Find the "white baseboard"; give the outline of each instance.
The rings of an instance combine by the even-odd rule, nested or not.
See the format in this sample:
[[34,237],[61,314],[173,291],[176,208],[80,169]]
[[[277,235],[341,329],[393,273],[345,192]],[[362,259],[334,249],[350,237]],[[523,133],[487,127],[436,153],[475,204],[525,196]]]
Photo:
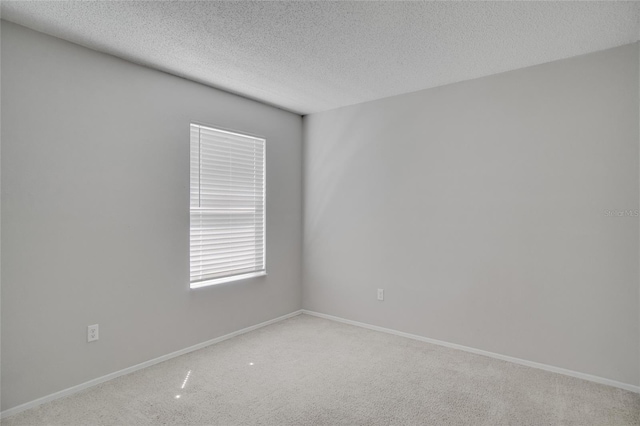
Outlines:
[[637,393],[640,393],[640,386],[624,383],[601,377],[544,364],[495,353],[490,352],[465,346],[398,331],[329,315],[303,309],[302,312],[305,314],[364,328],[400,336],[445,347],[461,350],[467,352],[485,356],[526,366],[565,375],[622,389]]
[[167,354],[121,370],[54,393],[0,412],[0,419],[11,416],[26,410],[57,399],[71,395],[83,390],[99,384],[116,378],[159,363],[206,347],[229,339],[237,336],[272,324],[301,314],[303,310],[298,310],[280,317],[257,324],[201,343]]

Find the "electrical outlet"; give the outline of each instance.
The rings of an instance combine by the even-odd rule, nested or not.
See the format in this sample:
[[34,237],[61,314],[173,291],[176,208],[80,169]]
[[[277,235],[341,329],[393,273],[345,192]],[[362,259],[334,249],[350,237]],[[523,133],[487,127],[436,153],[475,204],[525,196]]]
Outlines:
[[99,324],[94,324],[96,325],[92,325],[88,326],[88,331],[87,340],[88,342],[97,341],[99,338]]
[[384,300],[384,290],[382,289],[378,289],[377,292],[377,299],[380,301]]

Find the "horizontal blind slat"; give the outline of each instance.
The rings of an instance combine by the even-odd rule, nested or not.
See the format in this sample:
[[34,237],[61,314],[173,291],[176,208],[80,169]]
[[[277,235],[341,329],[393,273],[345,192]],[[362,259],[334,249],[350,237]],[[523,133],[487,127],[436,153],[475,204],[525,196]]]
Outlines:
[[204,181],[219,181],[232,180],[236,185],[255,184],[263,184],[262,176],[254,170],[250,172],[246,173],[235,171],[232,177],[228,170],[216,170],[210,169],[205,171],[200,175],[200,179]]
[[255,264],[260,263],[261,256],[251,255],[246,255],[242,256],[229,256],[214,258],[203,258],[194,259],[194,268],[206,269],[219,268],[223,268],[226,266],[230,266],[240,264]]
[[230,247],[211,248],[207,247],[205,250],[201,249],[194,249],[190,251],[191,255],[195,257],[202,259],[213,256],[219,256],[223,254],[250,254],[254,256],[259,256],[264,252],[263,248],[258,248],[251,246],[234,246]]
[[250,268],[257,271],[260,270],[264,270],[263,264],[258,264],[254,262],[238,262],[234,263],[230,262],[230,263],[213,266],[205,267],[191,270],[189,275],[200,275],[222,273],[228,273],[231,271],[241,269]]
[[251,238],[257,241],[261,238],[260,232],[263,227],[258,227],[261,229],[233,228],[219,228],[209,228],[205,230],[195,229],[190,229],[190,234],[194,240],[197,240],[204,237],[210,237],[229,238],[233,237],[242,238]]
[[221,238],[218,236],[213,236],[215,237],[194,238],[193,244],[189,245],[195,248],[209,246],[214,247],[220,245],[228,245],[244,243],[252,243],[256,245],[264,244],[264,238],[258,239],[253,237],[239,238]]
[[248,219],[233,219],[231,220],[223,218],[191,218],[192,228],[198,227],[199,228],[204,226],[221,227],[235,227],[239,228],[246,227],[259,226],[261,227],[265,225],[261,220],[246,218]]
[[215,229],[216,230],[198,231],[190,231],[190,235],[192,239],[196,241],[202,239],[206,237],[214,240],[217,239],[221,241],[225,240],[236,239],[251,239],[257,241],[261,241],[262,237],[253,231],[252,232],[239,230],[227,232],[222,231]]
[[231,165],[227,162],[220,160],[216,160],[208,158],[201,158],[200,165],[201,168],[206,168],[206,170],[201,171],[201,175],[206,176],[208,170],[227,173],[232,177],[234,173],[250,174],[254,174],[258,175],[263,173],[263,168],[252,165],[244,164],[235,164]]
[[208,262],[204,263],[196,262],[193,264],[195,265],[192,269],[193,273],[198,273],[198,270],[205,272],[221,271],[232,268],[239,267],[245,267],[252,266],[257,268],[262,268],[262,263],[254,259],[256,258],[240,258],[234,259],[232,258],[228,260],[223,260],[215,262]]
[[231,262],[243,261],[247,261],[251,260],[253,263],[263,255],[256,253],[237,253],[239,254],[231,253],[224,253],[219,256],[210,258],[201,256],[194,256],[194,262],[195,266],[202,267],[209,265],[214,265]]
[[236,165],[241,165],[246,167],[259,168],[264,168],[264,157],[248,152],[243,153],[237,152],[223,152],[226,150],[208,148],[202,150],[200,153],[200,159],[208,161],[213,161],[227,164],[231,166]]
[[[202,266],[205,262],[209,262],[213,261],[217,262],[228,260],[234,261],[238,259],[250,259],[255,262],[263,257],[263,251],[236,251],[227,253],[213,252],[197,254],[191,254],[194,258],[194,266]],[[225,257],[221,257],[224,253]]]
[[200,153],[203,155],[219,156],[223,158],[229,157],[234,158],[238,157],[242,159],[248,159],[248,161],[261,161],[263,157],[263,154],[260,146],[256,146],[252,148],[245,148],[228,145],[218,144],[213,143],[211,144],[205,144],[201,145]]
[[264,210],[264,202],[262,205],[254,206],[228,206],[228,205],[217,207],[211,207],[205,206],[199,207],[195,207],[191,210],[200,212],[204,214],[209,213],[213,214],[244,215],[254,215],[261,214]]

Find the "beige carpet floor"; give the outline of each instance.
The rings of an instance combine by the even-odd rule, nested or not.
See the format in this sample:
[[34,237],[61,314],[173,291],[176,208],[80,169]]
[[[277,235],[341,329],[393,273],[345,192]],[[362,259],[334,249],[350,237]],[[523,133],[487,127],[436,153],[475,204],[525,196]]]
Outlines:
[[640,395],[614,388],[443,347],[308,316],[301,315],[139,371],[3,420],[2,425],[352,425],[597,425],[617,426],[640,424]]

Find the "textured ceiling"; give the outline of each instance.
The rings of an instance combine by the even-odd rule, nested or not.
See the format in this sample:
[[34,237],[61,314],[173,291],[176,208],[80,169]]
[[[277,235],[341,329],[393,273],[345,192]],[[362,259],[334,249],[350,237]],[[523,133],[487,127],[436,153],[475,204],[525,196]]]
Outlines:
[[635,42],[639,35],[639,2],[414,2],[137,2],[85,1],[71,2],[1,1],[2,18],[85,46],[302,114],[311,113],[483,76]]

